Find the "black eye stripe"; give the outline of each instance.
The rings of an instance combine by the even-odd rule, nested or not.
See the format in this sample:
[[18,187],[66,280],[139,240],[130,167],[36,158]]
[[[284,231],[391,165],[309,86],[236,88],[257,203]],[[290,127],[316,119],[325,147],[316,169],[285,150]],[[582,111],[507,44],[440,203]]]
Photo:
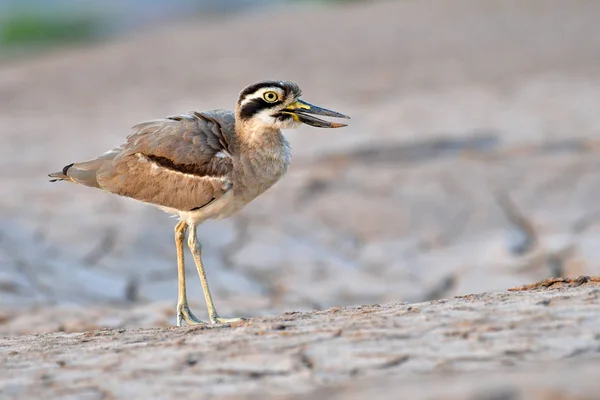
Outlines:
[[261,98],[256,98],[249,101],[241,107],[240,112],[240,118],[244,119],[248,119],[252,117],[261,111],[271,108],[281,103],[281,101],[274,102],[270,103]]

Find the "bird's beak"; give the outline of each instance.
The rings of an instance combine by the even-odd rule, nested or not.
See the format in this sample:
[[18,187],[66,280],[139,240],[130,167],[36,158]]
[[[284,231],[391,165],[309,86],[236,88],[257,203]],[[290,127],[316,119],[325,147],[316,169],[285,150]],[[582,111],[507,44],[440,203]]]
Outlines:
[[314,117],[308,114],[327,116],[332,117],[349,119],[350,117],[340,113],[322,108],[308,103],[301,100],[298,100],[293,103],[280,112],[292,115],[295,121],[304,123],[315,127],[328,128],[338,128],[348,126],[345,124],[331,122]]

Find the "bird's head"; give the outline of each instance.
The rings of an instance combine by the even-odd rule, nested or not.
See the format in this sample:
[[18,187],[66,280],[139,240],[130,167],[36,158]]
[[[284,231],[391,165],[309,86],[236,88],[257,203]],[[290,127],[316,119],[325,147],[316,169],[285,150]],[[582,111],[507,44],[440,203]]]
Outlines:
[[349,117],[337,112],[325,109],[300,100],[301,90],[295,83],[286,81],[266,81],[256,83],[245,88],[240,94],[237,105],[236,117],[242,124],[265,129],[279,129],[296,128],[302,123],[321,128],[337,128],[347,126],[344,124],[331,122],[312,116],[317,115],[348,119]]

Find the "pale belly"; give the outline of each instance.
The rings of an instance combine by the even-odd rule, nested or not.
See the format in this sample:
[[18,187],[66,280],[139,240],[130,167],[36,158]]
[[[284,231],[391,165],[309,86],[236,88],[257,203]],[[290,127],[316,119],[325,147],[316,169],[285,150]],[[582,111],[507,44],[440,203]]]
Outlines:
[[201,209],[193,211],[182,211],[167,207],[162,206],[158,206],[159,208],[168,213],[179,216],[181,220],[185,220],[189,225],[197,225],[208,219],[219,219],[228,217],[243,208],[248,202],[234,196],[232,190],[230,190],[221,197]]

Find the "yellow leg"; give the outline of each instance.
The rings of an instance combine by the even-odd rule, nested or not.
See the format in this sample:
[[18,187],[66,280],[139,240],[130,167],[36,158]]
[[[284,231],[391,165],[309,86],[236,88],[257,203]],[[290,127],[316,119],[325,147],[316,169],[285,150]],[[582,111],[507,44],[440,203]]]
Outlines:
[[214,305],[207,280],[204,266],[201,257],[201,245],[197,239],[196,226],[190,224],[189,228],[188,241],[188,245],[194,258],[194,259],[203,289],[208,310],[209,318],[212,324],[223,323],[230,323],[244,320],[241,318],[236,318],[228,319],[219,317]]
[[182,322],[185,321],[189,325],[207,324],[205,322],[200,320],[192,313],[187,302],[185,272],[183,245],[188,225],[186,222],[182,220],[175,226],[175,239],[177,251],[178,275],[178,292],[177,315],[177,326],[182,326]]

